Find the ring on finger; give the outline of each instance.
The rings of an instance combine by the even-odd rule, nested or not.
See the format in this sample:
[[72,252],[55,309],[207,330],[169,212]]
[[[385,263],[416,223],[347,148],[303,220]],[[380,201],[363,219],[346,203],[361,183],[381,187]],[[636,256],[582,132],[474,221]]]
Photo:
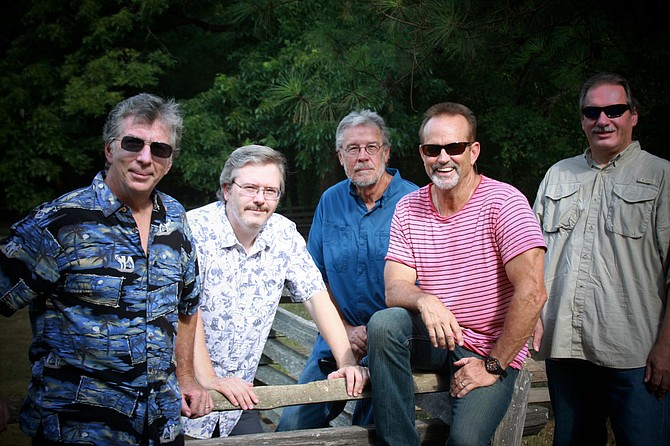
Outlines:
[[462,380],[460,383],[460,387],[462,388],[466,387],[466,386]]

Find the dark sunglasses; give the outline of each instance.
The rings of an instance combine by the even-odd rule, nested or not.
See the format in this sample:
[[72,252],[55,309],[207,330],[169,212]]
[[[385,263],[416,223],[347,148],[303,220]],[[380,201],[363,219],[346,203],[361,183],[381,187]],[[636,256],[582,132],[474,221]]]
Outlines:
[[629,110],[630,108],[628,104],[616,104],[603,107],[589,106],[582,108],[582,113],[585,117],[589,119],[594,120],[598,119],[603,111],[608,118],[614,118],[622,116],[625,112]]
[[173,150],[172,146],[166,143],[145,141],[143,139],[131,136],[125,136],[121,139],[115,138],[112,139],[115,140],[120,141],[121,148],[126,151],[136,153],[141,152],[145,144],[149,144],[152,155],[161,158],[169,158],[172,154]]
[[430,144],[421,144],[420,147],[422,151],[425,156],[434,157],[438,157],[443,149],[450,156],[454,156],[462,154],[465,150],[473,142],[454,142],[446,145]]

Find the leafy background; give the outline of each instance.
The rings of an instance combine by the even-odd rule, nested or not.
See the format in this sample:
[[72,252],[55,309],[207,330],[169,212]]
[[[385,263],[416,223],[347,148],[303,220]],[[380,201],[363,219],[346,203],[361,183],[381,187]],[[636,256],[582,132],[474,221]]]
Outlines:
[[285,153],[291,166],[284,208],[314,205],[325,188],[344,176],[334,150],[334,131],[338,121],[352,109],[370,108],[379,112],[392,128],[392,166],[401,168],[403,175],[422,185],[428,182],[416,150],[422,113],[432,104],[446,100],[462,102],[474,110],[480,122],[479,139],[484,147],[478,169],[490,176],[514,184],[532,201],[543,172],[556,160],[585,150],[586,141],[580,129],[577,102],[580,83],[599,70],[616,71],[630,79],[643,105],[636,135],[646,150],[668,158],[668,150],[661,138],[670,115],[666,104],[670,86],[667,67],[670,48],[667,3],[577,0],[512,1],[382,0],[365,1],[277,0],[208,1],[200,0],[28,0],[6,4],[0,23],[2,27],[0,73],[0,211],[12,218],[73,188],[85,186],[104,163],[101,129],[109,109],[122,98],[143,91],[176,98],[183,104],[186,121],[181,157],[159,187],[192,207],[213,200],[219,172],[229,152],[249,142],[269,145]]

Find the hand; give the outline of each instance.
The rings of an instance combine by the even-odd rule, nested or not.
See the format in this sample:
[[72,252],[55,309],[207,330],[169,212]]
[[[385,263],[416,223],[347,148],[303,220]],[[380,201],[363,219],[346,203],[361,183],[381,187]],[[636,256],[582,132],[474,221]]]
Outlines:
[[461,328],[452,312],[446,308],[442,302],[436,297],[431,295],[427,295],[417,304],[423,321],[428,331],[433,347],[445,349],[454,350],[456,344],[463,346],[463,336]]
[[8,405],[6,400],[4,399],[0,399],[0,433],[5,431],[9,422],[9,418],[10,418]]
[[254,404],[258,404],[259,399],[253,390],[253,383],[246,382],[240,378],[232,376],[224,378],[214,377],[202,383],[209,389],[215,390],[225,396],[231,404],[244,410],[253,410]]
[[328,379],[340,378],[344,377],[346,382],[347,394],[354,397],[360,395],[369,381],[369,370],[367,367],[357,366],[344,366],[333,372],[328,375]]
[[493,385],[499,378],[499,377],[486,371],[484,360],[473,357],[467,357],[454,362],[454,366],[460,367],[454,374],[450,389],[451,396],[461,398],[474,389],[478,387],[483,387]]
[[647,385],[649,391],[655,395],[658,400],[663,399],[670,389],[670,348],[657,342],[652,349],[647,359],[644,381]]
[[544,329],[542,319],[538,318],[534,329],[532,335],[532,349],[539,353],[540,350],[541,340],[542,340]]
[[365,325],[357,326],[352,326],[345,323],[345,328],[351,347],[353,353],[355,357],[358,363],[363,357],[367,355],[367,333]]
[[213,399],[207,390],[192,377],[183,375],[178,377],[182,395],[182,407],[181,411],[183,415],[189,418],[195,418],[203,416],[211,412],[211,408],[213,407]]

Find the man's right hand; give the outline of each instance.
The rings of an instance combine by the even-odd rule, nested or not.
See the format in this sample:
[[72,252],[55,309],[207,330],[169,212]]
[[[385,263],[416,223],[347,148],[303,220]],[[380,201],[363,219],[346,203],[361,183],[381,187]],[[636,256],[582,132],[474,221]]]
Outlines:
[[367,355],[367,333],[365,325],[357,326],[352,326],[345,323],[345,329],[347,333],[351,347],[353,353],[355,357],[358,363],[363,357]]
[[417,303],[417,307],[424,323],[428,331],[433,347],[445,349],[454,350],[456,344],[463,346],[463,337],[461,328],[452,312],[434,295],[424,295]]

